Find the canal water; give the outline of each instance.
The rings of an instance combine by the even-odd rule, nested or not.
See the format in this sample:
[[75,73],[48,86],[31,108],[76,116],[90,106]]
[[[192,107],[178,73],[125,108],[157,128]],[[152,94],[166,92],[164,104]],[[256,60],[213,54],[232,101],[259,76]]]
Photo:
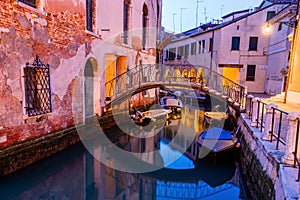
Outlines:
[[[211,200],[228,199],[232,200],[239,199],[251,199],[242,173],[240,168],[238,154],[230,155],[221,162],[213,159],[208,156],[202,159],[197,159],[198,149],[197,144],[189,137],[185,137],[184,134],[178,134],[181,130],[193,132],[197,135],[203,130],[204,111],[194,109],[188,107],[184,107],[180,115],[175,117],[169,121],[168,125],[160,130],[152,136],[140,139],[135,138],[132,134],[125,133],[117,128],[109,130],[105,134],[115,146],[129,152],[146,152],[157,151],[155,158],[153,155],[142,159],[148,161],[158,160],[162,163],[164,163],[163,167],[154,171],[149,171],[141,173],[133,173],[117,170],[106,165],[94,158],[81,142],[50,157],[0,179],[0,199],[26,199],[49,200],[60,199],[58,200],[95,199],[117,199],[122,200],[141,199],[159,199],[163,200],[180,199],[196,199]],[[129,158],[127,162],[132,162],[133,158]],[[158,131],[154,128],[148,131]],[[108,164],[110,158],[106,159]]]

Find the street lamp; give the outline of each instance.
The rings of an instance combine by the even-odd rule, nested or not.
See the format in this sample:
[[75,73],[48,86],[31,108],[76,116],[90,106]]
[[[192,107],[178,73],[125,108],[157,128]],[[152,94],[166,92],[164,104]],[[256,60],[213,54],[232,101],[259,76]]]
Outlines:
[[181,33],[182,31],[182,12],[184,9],[188,9],[186,8],[181,8],[181,18],[180,16],[181,24]]
[[267,23],[264,27],[264,32],[268,34],[271,33],[272,29],[270,23]]
[[173,13],[173,30],[175,33],[175,17],[176,13]]

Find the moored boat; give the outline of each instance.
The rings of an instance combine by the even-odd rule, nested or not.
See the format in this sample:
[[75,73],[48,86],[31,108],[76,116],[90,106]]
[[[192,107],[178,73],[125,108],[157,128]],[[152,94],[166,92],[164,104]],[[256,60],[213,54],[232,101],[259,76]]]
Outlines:
[[138,109],[133,116],[132,114],[131,117],[136,124],[144,126],[145,126],[151,123],[149,122],[160,123],[165,123],[170,117],[171,112],[170,110],[162,109],[155,109],[153,110],[149,110],[144,112],[140,112]]
[[237,136],[237,135],[239,131],[239,127],[238,127],[233,131],[232,132],[224,130],[225,129],[217,127],[213,127],[209,129],[202,132],[197,138],[197,142],[200,146],[200,147],[205,149],[204,151],[208,153],[208,154],[212,154],[215,157],[219,157],[218,155],[227,153],[232,150],[233,150],[238,147],[239,147],[239,142]]

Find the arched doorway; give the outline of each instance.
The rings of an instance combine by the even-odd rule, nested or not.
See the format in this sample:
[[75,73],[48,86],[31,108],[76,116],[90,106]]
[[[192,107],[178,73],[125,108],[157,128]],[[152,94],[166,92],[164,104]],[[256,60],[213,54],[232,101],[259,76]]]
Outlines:
[[95,95],[95,88],[94,81],[95,73],[97,70],[97,62],[95,59],[91,58],[89,58],[86,62],[84,70],[84,114],[85,118],[89,117],[95,114],[94,107],[95,107],[94,103]]
[[196,82],[196,72],[194,68],[190,68],[189,72],[188,73],[189,80],[192,82]]

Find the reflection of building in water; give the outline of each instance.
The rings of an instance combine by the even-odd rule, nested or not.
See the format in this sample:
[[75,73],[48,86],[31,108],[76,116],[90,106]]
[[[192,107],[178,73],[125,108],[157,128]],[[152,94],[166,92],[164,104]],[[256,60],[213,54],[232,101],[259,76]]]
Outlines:
[[[146,179],[140,178],[138,174],[132,174],[125,172],[115,170],[101,163],[88,153],[84,154],[85,172],[85,199],[145,199],[144,196],[146,194],[155,194],[155,181]],[[99,154],[103,151],[102,147],[97,147],[93,150],[95,155]],[[133,147],[136,145],[128,145],[127,146]],[[140,144],[137,148],[141,149]],[[150,143],[149,141],[145,143]],[[148,148],[146,146],[146,151]],[[124,140],[124,138],[120,140]]]
[[194,109],[187,106],[186,106],[182,108],[182,117],[180,121],[181,124],[186,126],[189,128],[193,128],[196,133],[200,133],[203,129],[204,115],[204,110]]

